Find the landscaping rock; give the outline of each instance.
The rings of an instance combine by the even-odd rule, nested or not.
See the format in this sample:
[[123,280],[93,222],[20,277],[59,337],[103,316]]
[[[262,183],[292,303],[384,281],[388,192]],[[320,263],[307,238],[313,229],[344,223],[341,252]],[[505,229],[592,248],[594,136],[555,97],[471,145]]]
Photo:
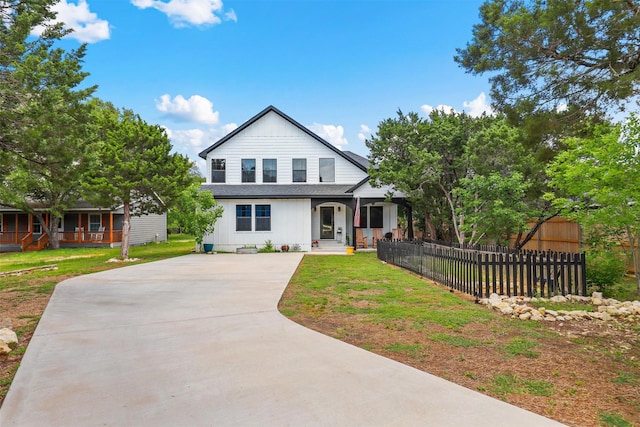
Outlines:
[[[521,320],[546,321],[594,320],[605,321],[610,321],[614,319],[630,322],[640,322],[640,301],[627,301],[621,302],[617,300],[603,298],[601,293],[595,292],[592,297],[586,297],[570,295],[564,296],[555,296],[549,299],[541,298],[510,297],[491,294],[489,298],[480,299],[480,303],[504,314]],[[569,311],[565,310],[549,310],[544,307],[534,308],[526,304],[530,302],[546,302],[563,303],[569,302],[594,305],[596,312],[589,312],[582,310]]]
[[4,343],[11,348],[16,348],[18,343],[18,339],[16,333],[10,329],[6,328],[2,328],[1,330],[0,328],[0,341]]
[[9,354],[12,350],[4,341],[0,341],[0,355],[4,355]]

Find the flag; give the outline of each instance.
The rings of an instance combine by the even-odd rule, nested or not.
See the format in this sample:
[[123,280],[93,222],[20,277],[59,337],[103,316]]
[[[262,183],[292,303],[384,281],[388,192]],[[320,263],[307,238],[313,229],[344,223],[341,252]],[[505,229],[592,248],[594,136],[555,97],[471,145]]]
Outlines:
[[360,202],[359,198],[357,198],[354,216],[354,227],[360,227],[361,218],[360,217]]

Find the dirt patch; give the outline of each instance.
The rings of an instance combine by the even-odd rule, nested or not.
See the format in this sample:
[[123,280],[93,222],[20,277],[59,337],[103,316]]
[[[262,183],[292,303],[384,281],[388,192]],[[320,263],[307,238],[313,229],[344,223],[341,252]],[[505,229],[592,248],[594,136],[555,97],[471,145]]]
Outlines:
[[[595,321],[548,322],[531,325],[515,319],[510,321],[495,313],[494,320],[474,322],[457,329],[427,323],[416,325],[413,321],[376,323],[366,316],[334,311],[330,308],[310,314],[291,306],[290,301],[286,306],[293,320],[312,329],[496,398],[571,426],[592,427],[611,425],[629,425],[602,422],[607,416],[618,417],[640,426],[640,325]],[[283,295],[282,304],[293,295],[294,289],[288,288]]]

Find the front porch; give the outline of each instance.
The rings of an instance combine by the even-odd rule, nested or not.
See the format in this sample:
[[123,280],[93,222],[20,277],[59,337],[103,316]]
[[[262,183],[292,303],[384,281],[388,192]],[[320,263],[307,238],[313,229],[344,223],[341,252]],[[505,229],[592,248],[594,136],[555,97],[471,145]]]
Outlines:
[[[400,205],[411,211],[404,199],[393,199],[389,201],[382,198],[361,198],[358,203],[357,197],[347,199],[311,199],[312,217],[312,242],[318,241],[318,248],[325,246],[330,246],[333,241],[345,246],[353,246],[357,249],[375,249],[377,240],[382,239],[388,236],[394,239],[403,239],[402,231],[398,224],[398,206]],[[360,220],[359,226],[355,226],[355,210],[358,205]]]
[[[43,214],[45,225],[52,230],[57,231],[60,247],[112,247],[119,246],[122,241],[122,215],[112,213],[92,212],[72,212],[64,215],[56,228],[52,227],[50,214]],[[47,248],[50,244],[49,237],[46,233],[43,226],[34,215],[20,212],[5,212],[0,213],[0,252],[40,250]]]

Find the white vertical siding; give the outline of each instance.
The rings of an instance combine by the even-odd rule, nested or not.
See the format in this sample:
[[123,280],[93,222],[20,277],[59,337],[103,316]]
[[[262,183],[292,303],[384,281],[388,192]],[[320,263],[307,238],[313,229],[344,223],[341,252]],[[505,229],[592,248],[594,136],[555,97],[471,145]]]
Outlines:
[[150,215],[132,216],[131,219],[130,244],[133,245],[140,245],[156,241],[161,242],[167,241],[167,221],[166,214],[148,214]]
[[[233,200],[218,200],[218,204],[224,208],[223,216],[217,221],[213,235],[206,235],[204,241],[206,243],[213,243],[215,249],[223,251],[232,251],[244,245],[255,245],[259,248],[264,246],[269,239],[277,250],[284,244],[292,245],[296,244],[300,245],[302,250],[309,251],[311,247],[311,206],[310,199],[235,199]],[[271,205],[271,231],[255,231],[255,208],[256,204],[260,205],[264,204]],[[252,205],[252,231],[236,231],[236,207],[240,204]]]
[[297,158],[307,159],[307,184],[319,184],[319,158],[335,158],[335,184],[355,184],[367,177],[366,173],[331,149],[313,138],[274,112],[270,112],[261,118],[211,152],[207,156],[207,183],[211,183],[211,158],[226,159],[226,184],[241,184],[241,159],[256,159],[256,184],[262,183],[262,159],[277,159],[277,184],[292,184],[292,159]]

